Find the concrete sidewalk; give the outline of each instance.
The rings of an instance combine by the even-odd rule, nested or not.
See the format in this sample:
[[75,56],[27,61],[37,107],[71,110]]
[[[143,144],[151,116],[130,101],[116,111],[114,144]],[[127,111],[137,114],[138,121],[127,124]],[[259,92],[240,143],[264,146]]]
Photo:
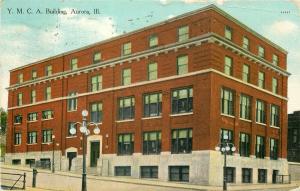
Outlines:
[[[139,188],[139,190],[155,189],[156,190],[168,190],[172,189],[177,190],[194,190],[211,191],[215,191],[222,190],[222,187],[215,186],[195,185],[186,183],[168,182],[159,181],[155,180],[137,179],[125,177],[110,177],[94,176],[88,175],[87,177],[89,188],[89,190],[98,190],[99,186],[108,185],[113,185],[119,187],[128,187],[128,191],[130,187],[135,188]],[[81,189],[81,174],[77,174],[66,172],[57,171],[53,174],[49,171],[39,169],[37,177],[37,187],[52,190],[78,190],[77,187]],[[255,184],[233,185],[228,185],[228,190],[267,190],[276,190],[280,189],[285,190],[291,190],[300,186],[300,181],[298,182],[292,182],[292,184]],[[1,170],[3,171],[12,172],[16,173],[17,172],[21,173],[26,172],[27,176],[27,182],[26,187],[31,186],[32,173],[32,169],[28,168],[15,166],[1,165]],[[28,189],[29,190],[40,190],[38,189]],[[148,188],[146,189],[140,189],[141,188]],[[122,188],[119,190],[122,191]]]

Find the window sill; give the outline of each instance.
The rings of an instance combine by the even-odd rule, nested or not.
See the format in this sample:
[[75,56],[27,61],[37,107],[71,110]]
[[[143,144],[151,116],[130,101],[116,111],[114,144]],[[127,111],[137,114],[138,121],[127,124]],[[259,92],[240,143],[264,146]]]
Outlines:
[[21,125],[21,123],[14,123],[14,125]]
[[21,144],[14,144],[14,146],[21,146]]
[[32,121],[27,121],[27,123],[33,123],[38,121],[39,120],[36,120]]
[[154,116],[152,117],[143,117],[142,120],[154,119],[158,119],[163,117],[161,116]]
[[271,128],[280,129],[280,127],[274,126],[270,125],[272,126],[270,126]]
[[221,116],[230,117],[231,118],[235,118],[235,116],[230,115],[221,113]]
[[250,122],[251,124],[252,120],[242,118],[238,118],[243,121]]
[[28,146],[33,145],[37,145],[37,143],[27,143]]
[[134,119],[127,119],[125,120],[120,120],[114,121],[117,123],[130,122],[134,121]]
[[78,109],[74,110],[69,110],[66,112],[76,112],[77,110]]
[[40,143],[43,145],[49,145],[53,143],[54,142],[48,142],[44,143]]
[[46,121],[54,119],[55,118],[51,118],[47,119],[43,119],[40,121]]
[[66,138],[68,139],[73,138],[77,138],[77,135],[73,136],[67,136]]
[[192,154],[192,150],[191,152],[187,152],[177,153],[172,153],[171,151],[171,155],[185,154]]
[[170,114],[170,117],[185,116],[186,115],[193,115],[193,112],[187,112],[189,113],[184,113],[174,114]]
[[267,126],[265,123],[255,122],[256,124],[264,126]]

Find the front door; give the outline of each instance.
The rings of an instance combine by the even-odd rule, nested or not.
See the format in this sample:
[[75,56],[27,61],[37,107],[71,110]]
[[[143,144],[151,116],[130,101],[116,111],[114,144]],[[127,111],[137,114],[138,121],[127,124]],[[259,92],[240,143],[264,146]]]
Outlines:
[[278,170],[273,170],[272,177],[272,183],[275,184],[277,183]]
[[69,167],[68,168],[70,172],[72,164],[72,159],[75,158],[76,158],[77,154],[76,152],[67,152],[67,156],[69,163]]
[[94,141],[92,142],[91,143],[91,147],[90,151],[91,149],[90,156],[90,167],[96,167],[97,165],[97,159],[99,158],[100,142],[98,141]]

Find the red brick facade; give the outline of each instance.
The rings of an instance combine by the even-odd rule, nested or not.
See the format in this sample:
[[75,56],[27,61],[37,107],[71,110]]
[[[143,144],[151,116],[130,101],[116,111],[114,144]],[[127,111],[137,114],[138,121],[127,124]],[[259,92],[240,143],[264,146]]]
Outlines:
[[[243,132],[251,134],[251,155],[255,155],[255,141],[256,135],[263,135],[266,139],[266,156],[269,156],[269,137],[279,139],[279,158],[286,158],[287,114],[287,91],[286,52],[269,41],[255,33],[248,28],[215,7],[209,7],[198,11],[186,14],[153,26],[149,27],[92,45],[12,70],[10,74],[8,127],[7,136],[7,153],[17,153],[52,150],[52,145],[42,144],[42,129],[52,129],[63,155],[65,150],[70,147],[80,148],[80,134],[73,138],[67,138],[67,126],[69,121],[81,121],[81,111],[89,108],[90,103],[100,100],[103,104],[103,119],[100,127],[103,138],[102,154],[110,154],[117,153],[117,135],[121,133],[134,133],[134,153],[142,153],[142,132],[160,130],[162,134],[162,151],[170,151],[171,143],[171,130],[178,128],[193,128],[193,151],[202,150],[213,150],[218,143],[221,128],[230,129],[234,131],[234,144],[239,148],[239,133]],[[193,112],[186,115],[171,116],[171,90],[182,87],[193,87]],[[162,92],[162,113],[161,117],[150,119],[143,119],[143,94],[152,92]],[[117,121],[118,97],[135,96],[135,116],[133,121],[121,122]],[[234,117],[221,115],[220,106],[220,94],[222,86],[234,90]],[[241,120],[239,116],[240,96],[242,92],[252,97],[251,108],[251,121]],[[255,119],[255,99],[260,99],[266,102],[266,125],[256,124]],[[280,128],[274,128],[270,126],[270,104],[280,105]],[[188,73],[181,76],[177,75],[176,60],[179,55],[188,55]],[[67,112],[67,95],[73,91],[78,92],[78,102],[77,111]],[[103,79],[101,92],[90,93],[90,85],[91,77],[101,73]],[[147,65],[151,60],[158,63],[158,80],[147,81]],[[189,26],[189,40],[182,42],[177,42],[177,31],[179,26]],[[224,75],[224,56],[230,56],[233,60],[233,77]],[[121,86],[121,71],[125,68],[131,68],[131,86]],[[247,63],[250,67],[250,84],[242,82],[242,65]],[[121,45],[127,42],[131,42],[132,52],[129,56],[121,56]],[[31,131],[37,131],[37,144],[27,145],[27,133]],[[156,34],[158,38],[158,47],[149,50],[148,39],[151,34]],[[265,90],[257,87],[259,70],[265,72]],[[41,120],[42,111],[49,109],[54,110],[54,118],[50,120]],[[224,38],[224,26],[230,26],[233,32],[231,41]],[[94,51],[101,51],[102,59],[99,64],[92,64]],[[38,112],[38,120],[34,122],[27,122],[27,114],[31,112]],[[278,96],[272,93],[272,77],[278,79]],[[70,61],[73,57],[78,59],[78,70],[70,71]],[[22,133],[22,143],[14,146],[14,135],[17,131]],[[248,37],[250,44],[249,52],[242,48],[243,35]],[[265,59],[257,58],[257,50],[259,45],[265,48]],[[44,101],[45,87],[51,86],[51,100]],[[32,89],[36,90],[36,103],[30,106],[30,93]],[[46,65],[52,65],[53,75],[45,78],[45,69]],[[18,125],[14,124],[14,117],[20,113],[23,117],[22,123]],[[23,93],[23,106],[17,106],[17,93]],[[278,66],[272,65],[272,57],[275,53],[279,59]],[[34,68],[37,72],[38,78],[31,81],[31,72]],[[18,84],[18,76],[22,72],[24,77],[24,83]]]

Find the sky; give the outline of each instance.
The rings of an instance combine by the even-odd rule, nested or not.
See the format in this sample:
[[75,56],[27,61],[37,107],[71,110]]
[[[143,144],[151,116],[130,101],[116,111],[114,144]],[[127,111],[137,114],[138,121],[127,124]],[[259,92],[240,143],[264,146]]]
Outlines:
[[[300,110],[300,36],[300,0],[114,0],[12,0],[0,0],[0,107],[7,109],[7,101],[8,93],[5,88],[9,86],[9,70],[21,66],[52,56],[90,44],[97,42],[147,26],[187,12],[195,10],[210,4],[214,4],[254,30],[272,41],[288,51],[288,71],[293,74],[289,77],[288,92],[288,112],[290,113],[296,110]],[[45,9],[65,12],[68,14],[51,14]],[[17,14],[17,8],[23,10],[23,14]],[[73,10],[80,11],[80,14],[71,14]],[[97,14],[94,13],[94,9],[98,10]]]

